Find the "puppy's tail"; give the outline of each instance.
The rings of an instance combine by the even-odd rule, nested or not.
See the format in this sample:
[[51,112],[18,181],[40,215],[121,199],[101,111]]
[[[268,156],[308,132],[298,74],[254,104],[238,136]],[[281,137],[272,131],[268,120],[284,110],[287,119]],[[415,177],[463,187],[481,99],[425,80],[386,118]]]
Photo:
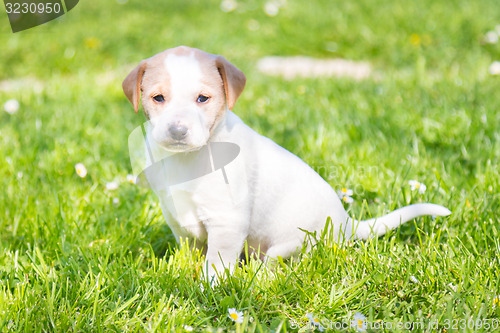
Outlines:
[[427,203],[423,203],[419,204],[414,204],[396,210],[381,217],[371,219],[362,221],[353,221],[353,224],[347,223],[354,227],[353,238],[367,239],[371,237],[384,235],[389,230],[396,228],[402,224],[417,217],[426,215],[439,216],[447,216],[451,214],[451,211],[444,207],[439,205]]

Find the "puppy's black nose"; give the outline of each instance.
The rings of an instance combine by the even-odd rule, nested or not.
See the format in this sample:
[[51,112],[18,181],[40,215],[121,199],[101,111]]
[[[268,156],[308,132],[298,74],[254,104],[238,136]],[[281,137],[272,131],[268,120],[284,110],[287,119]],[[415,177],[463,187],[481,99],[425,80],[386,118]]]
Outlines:
[[187,127],[181,124],[174,124],[169,127],[170,136],[175,140],[181,140],[185,138],[187,133],[188,129]]

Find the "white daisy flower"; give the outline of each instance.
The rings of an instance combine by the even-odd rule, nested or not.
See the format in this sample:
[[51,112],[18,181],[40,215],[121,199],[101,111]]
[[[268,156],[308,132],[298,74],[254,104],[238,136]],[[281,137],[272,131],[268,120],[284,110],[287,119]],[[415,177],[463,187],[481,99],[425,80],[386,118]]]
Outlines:
[[426,186],[426,185],[415,180],[410,180],[409,183],[410,186],[412,191],[414,190],[418,190],[420,194],[426,193],[425,192],[427,187]]
[[324,327],[320,324],[320,320],[311,313],[307,313],[305,316],[309,321],[309,322],[312,326],[317,327],[320,332],[324,331]]
[[353,198],[348,196],[344,196],[342,199],[342,201],[343,201],[349,204],[353,203],[354,199]]
[[353,319],[351,322],[351,327],[355,327],[358,331],[366,331],[367,326],[366,317],[362,314],[360,312],[356,312],[353,317]]
[[412,192],[414,190],[418,187],[420,183],[418,181],[414,180],[409,180],[409,182],[408,182],[411,187]]
[[456,292],[457,290],[457,285],[452,285],[454,284],[450,283],[448,285],[449,288]]
[[228,317],[233,321],[237,323],[242,323],[244,318],[243,316],[243,312],[239,311],[238,312],[235,308],[231,308],[229,309],[228,310],[229,314]]
[[19,110],[20,104],[16,99],[10,99],[6,101],[4,105],[4,109],[7,113],[12,114],[16,113]]
[[87,174],[87,170],[84,164],[82,163],[78,163],[75,165],[75,169],[78,176],[82,178],[85,178]]
[[106,183],[106,189],[109,190],[114,190],[118,189],[119,185],[118,182],[114,181]]
[[415,276],[411,275],[410,277],[410,281],[417,284],[418,283],[420,282],[418,280]]
[[132,184],[136,184],[137,179],[136,178],[134,175],[130,174],[129,173],[126,177],[127,181]]
[[344,202],[349,204],[353,202],[355,200],[351,197],[353,194],[353,190],[351,189],[343,188],[337,191],[337,192],[340,199]]
[[234,11],[237,7],[237,2],[234,0],[223,0],[220,5],[221,10],[225,12],[229,12]]
[[352,189],[342,188],[342,189],[338,191],[339,196],[351,196],[353,195],[353,191]]
[[273,17],[279,14],[279,6],[276,2],[272,1],[269,1],[265,3],[264,9],[265,13],[269,16]]
[[496,31],[488,31],[485,36],[485,41],[490,44],[495,44],[498,42],[499,38],[499,37]]
[[186,332],[192,332],[194,330],[192,326],[186,325],[183,326],[183,327]]
[[500,75],[500,61],[494,61],[489,67],[489,73],[492,75]]

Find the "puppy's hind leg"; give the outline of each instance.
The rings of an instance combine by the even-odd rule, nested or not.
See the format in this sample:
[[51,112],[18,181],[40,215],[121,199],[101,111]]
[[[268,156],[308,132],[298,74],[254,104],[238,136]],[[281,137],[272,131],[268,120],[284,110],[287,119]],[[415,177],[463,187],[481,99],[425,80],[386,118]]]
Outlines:
[[285,259],[293,256],[299,253],[302,247],[302,241],[296,239],[293,240],[289,240],[272,246],[266,251],[266,257],[263,261],[267,264],[270,260],[274,260],[280,257]]

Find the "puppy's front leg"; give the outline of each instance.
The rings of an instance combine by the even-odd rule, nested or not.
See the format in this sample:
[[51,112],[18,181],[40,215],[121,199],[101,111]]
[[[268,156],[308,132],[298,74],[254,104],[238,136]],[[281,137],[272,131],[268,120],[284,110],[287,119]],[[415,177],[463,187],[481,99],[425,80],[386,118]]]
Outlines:
[[247,237],[247,228],[235,221],[230,219],[225,223],[218,223],[215,221],[209,221],[205,224],[207,231],[207,248],[205,266],[205,271],[209,282],[213,285],[218,283],[218,275],[222,277],[225,269],[229,269],[230,274],[233,271],[242,250],[245,241]]

